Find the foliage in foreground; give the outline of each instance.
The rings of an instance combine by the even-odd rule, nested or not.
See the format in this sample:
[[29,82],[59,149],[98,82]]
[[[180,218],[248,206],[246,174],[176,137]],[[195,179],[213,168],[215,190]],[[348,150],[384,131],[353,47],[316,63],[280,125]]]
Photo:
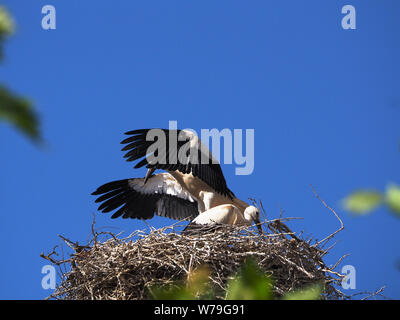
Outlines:
[[[39,119],[30,101],[13,93],[3,85],[0,84],[0,121],[4,121],[12,124],[23,133],[36,142],[40,141]],[[0,62],[3,57],[3,46],[6,39],[13,34],[15,28],[14,23],[10,16],[4,7],[0,6]]]
[[[240,271],[228,283],[226,295],[226,300],[268,300],[277,299],[273,293],[273,280],[268,276],[261,272],[256,262],[249,257],[242,265]],[[164,287],[154,287],[150,289],[150,294],[153,299],[166,300],[186,300],[209,299],[216,299],[216,295],[213,290],[209,280],[209,272],[207,267],[201,267],[190,274],[186,283],[177,283]],[[315,300],[319,299],[322,292],[320,285],[312,285],[307,288],[290,292],[281,298],[285,300]]]
[[345,209],[355,214],[361,215],[369,213],[377,208],[378,206],[383,205],[387,207],[390,211],[398,217],[400,217],[400,187],[394,184],[389,184],[384,193],[379,191],[371,190],[360,190],[353,193],[343,200],[343,204]]

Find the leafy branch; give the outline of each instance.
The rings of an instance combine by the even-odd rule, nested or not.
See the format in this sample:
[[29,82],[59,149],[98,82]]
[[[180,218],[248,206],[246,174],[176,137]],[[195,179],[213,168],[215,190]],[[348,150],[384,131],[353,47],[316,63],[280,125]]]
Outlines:
[[[3,85],[0,84],[0,121],[4,121],[9,122],[35,142],[39,142],[41,139],[39,128],[39,119],[37,114],[33,108],[32,103],[27,99],[12,92]],[[3,46],[6,39],[14,33],[15,25],[12,19],[4,7],[0,6],[0,62],[3,57]]]
[[354,192],[347,197],[343,201],[343,205],[345,209],[355,214],[362,215],[369,213],[374,210],[378,208],[378,206],[383,205],[398,217],[400,217],[400,187],[392,183],[387,186],[385,192],[382,192],[374,190],[359,190]]

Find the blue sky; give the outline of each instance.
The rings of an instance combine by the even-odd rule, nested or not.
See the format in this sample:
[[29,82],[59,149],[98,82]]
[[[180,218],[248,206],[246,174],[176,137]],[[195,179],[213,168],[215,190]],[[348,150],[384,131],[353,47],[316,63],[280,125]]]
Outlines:
[[[177,120],[180,128],[255,129],[255,171],[249,176],[235,176],[235,165],[223,165],[223,170],[230,188],[242,199],[250,197],[262,200],[269,218],[277,218],[281,207],[287,216],[304,217],[301,221],[290,223],[291,227],[321,239],[338,228],[338,220],[314,197],[310,184],[314,186],[321,197],[337,210],[346,227],[335,239],[339,242],[325,260],[332,265],[343,254],[351,254],[342,264],[355,265],[357,289],[344,292],[374,291],[386,284],[385,296],[400,299],[400,272],[395,265],[400,257],[398,236],[400,221],[383,208],[366,217],[354,217],[341,209],[340,200],[356,188],[367,187],[384,190],[388,182],[400,182],[399,159],[400,79],[399,2],[395,0],[347,1],[150,1],[2,1],[16,19],[17,32],[6,44],[5,59],[0,68],[0,82],[32,100],[41,116],[45,147],[38,148],[7,124],[0,123],[1,176],[0,185],[0,239],[2,255],[0,270],[0,299],[41,299],[52,293],[41,288],[41,268],[48,263],[38,256],[60,242],[58,233],[83,243],[87,238],[96,206],[90,193],[100,185],[111,180],[144,176],[145,170],[133,170],[131,164],[124,161],[119,143],[125,131],[141,128],[168,127],[168,120]],[[97,226],[117,231],[147,228],[142,221],[111,220],[109,215],[98,214]],[[41,7],[47,4],[53,4],[57,11],[57,29],[48,31],[41,29]],[[357,16],[357,30],[343,30],[341,8],[347,4],[355,5]],[[148,222],[155,227],[171,224],[171,220],[156,218]]]

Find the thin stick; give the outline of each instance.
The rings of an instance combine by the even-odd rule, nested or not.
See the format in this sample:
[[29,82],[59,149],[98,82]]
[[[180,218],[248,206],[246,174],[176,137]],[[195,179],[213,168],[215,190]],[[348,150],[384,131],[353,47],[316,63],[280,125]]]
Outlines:
[[331,207],[326,204],[324,200],[320,198],[315,189],[312,185],[310,185],[317,199],[319,199],[327,209],[329,209],[336,217],[339,221],[341,226],[340,227],[340,228],[325,238],[313,245],[313,247],[316,247],[321,245],[321,243],[323,243],[327,241],[337,234],[339,232],[343,230],[344,229],[344,225],[342,221],[336,212]]

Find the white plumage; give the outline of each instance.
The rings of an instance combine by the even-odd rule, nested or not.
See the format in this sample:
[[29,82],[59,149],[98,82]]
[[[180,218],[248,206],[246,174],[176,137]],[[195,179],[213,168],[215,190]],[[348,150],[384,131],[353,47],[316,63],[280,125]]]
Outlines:
[[191,196],[189,192],[184,189],[173,177],[170,173],[161,173],[152,176],[145,184],[144,182],[144,178],[129,179],[129,184],[132,189],[143,194],[164,194],[178,197],[182,199],[188,200],[195,203],[195,199]]

